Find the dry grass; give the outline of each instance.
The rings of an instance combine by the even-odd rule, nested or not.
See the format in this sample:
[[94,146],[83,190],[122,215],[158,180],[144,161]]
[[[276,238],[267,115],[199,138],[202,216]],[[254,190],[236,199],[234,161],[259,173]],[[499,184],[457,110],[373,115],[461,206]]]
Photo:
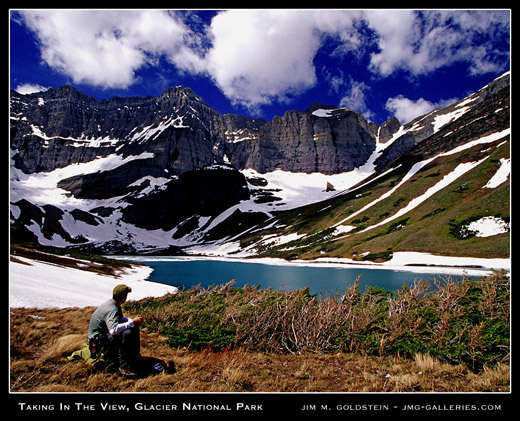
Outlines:
[[438,392],[509,391],[510,377],[509,364],[500,364],[483,370],[476,374],[464,366],[446,364],[428,355],[417,354],[414,359],[392,356],[370,356],[353,353],[303,353],[298,355],[255,352],[237,348],[216,352],[204,349],[198,352],[185,349],[174,349],[167,346],[165,337],[144,329],[141,336],[142,350],[143,355],[155,356],[175,363],[177,373],[160,375],[136,380],[127,380],[112,374],[95,370],[83,361],[71,362],[65,358],[84,342],[90,316],[94,308],[72,308],[68,309],[11,309],[10,328],[10,388],[12,392],[353,392]]

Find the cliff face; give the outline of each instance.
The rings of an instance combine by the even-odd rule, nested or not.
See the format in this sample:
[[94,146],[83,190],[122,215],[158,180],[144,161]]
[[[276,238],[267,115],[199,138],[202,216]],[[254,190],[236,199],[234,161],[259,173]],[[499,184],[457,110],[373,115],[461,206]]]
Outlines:
[[[84,222],[86,216],[102,226],[106,218],[116,226],[121,222],[147,230],[171,230],[189,220],[180,231],[198,227],[198,218],[214,217],[252,196],[247,181],[238,170],[250,168],[262,173],[278,169],[295,172],[332,174],[351,170],[365,162],[375,148],[376,138],[363,117],[354,111],[313,104],[307,111],[290,111],[269,121],[231,114],[224,115],[210,107],[188,87],[167,88],[159,97],[133,98],[112,98],[100,101],[88,96],[69,85],[25,96],[11,91],[11,130],[12,188],[16,192],[22,179],[61,170],[55,185],[57,194],[65,193],[71,203],[83,203],[82,218],[78,219],[78,209],[52,207],[56,212],[49,214],[48,203],[30,203],[21,192],[15,195],[23,200],[13,200],[19,223],[14,224],[23,238],[34,238],[25,228],[33,223],[42,227],[41,234],[46,242],[60,237],[70,244],[79,244],[88,241],[82,235],[70,236],[59,222],[69,219]],[[255,222],[267,218],[266,214],[236,212],[233,216],[237,230],[245,219]],[[117,228],[114,236],[124,235]]]
[[89,162],[96,157],[105,156],[115,153],[124,157],[148,152],[155,155],[154,161],[149,166],[149,170],[159,172],[167,171],[178,174],[213,162],[212,150],[215,140],[223,137],[224,127],[222,115],[206,105],[190,88],[170,88],[157,98],[112,98],[108,100],[98,101],[81,93],[72,87],[61,87],[37,94],[21,96],[13,91],[11,96],[12,148],[17,150],[14,165],[27,173],[48,171],[75,163]]
[[95,158],[116,153],[123,156],[136,155],[146,152],[156,154],[148,170],[154,173],[167,171],[175,175],[210,164],[228,162],[239,169],[250,168],[263,172],[279,169],[297,172],[319,172],[330,174],[351,170],[365,162],[375,148],[375,134],[361,115],[349,109],[333,109],[315,104],[305,111],[290,111],[270,121],[229,114],[223,115],[205,104],[191,89],[180,87],[170,88],[157,98],[116,98],[100,101],[85,95],[71,87],[65,86],[37,94],[20,95],[12,90],[11,96],[12,148],[18,152],[14,155],[15,165],[26,173],[48,171],[75,163],[89,162]]
[[[314,103],[307,111],[290,110],[282,116],[276,116],[269,122],[254,120],[241,120],[239,125],[229,125],[226,132],[225,153],[231,163],[240,169],[251,168],[263,173],[280,169],[292,172],[335,174],[352,170],[364,164],[375,149],[377,128],[373,131],[373,124],[369,124],[362,115],[346,108],[336,108]],[[233,118],[232,123],[236,124],[239,119]]]

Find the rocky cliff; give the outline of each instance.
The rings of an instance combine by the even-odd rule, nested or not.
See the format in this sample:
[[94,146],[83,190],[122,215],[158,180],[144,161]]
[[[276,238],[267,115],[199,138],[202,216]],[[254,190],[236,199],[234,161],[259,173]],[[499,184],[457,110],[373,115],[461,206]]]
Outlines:
[[360,114],[348,109],[314,104],[306,111],[288,111],[282,116],[277,116],[270,121],[229,114],[223,115],[205,104],[191,89],[182,87],[169,88],[157,98],[116,98],[100,101],[85,95],[68,85],[36,94],[24,95],[11,91],[11,147],[17,152],[14,156],[15,166],[27,173],[49,171],[75,163],[89,162],[96,157],[118,153],[124,157],[148,152],[156,155],[147,165],[151,175],[166,172],[175,175],[210,164],[228,162],[239,169],[250,168],[263,172],[279,169],[296,172],[332,174],[351,170],[365,162],[375,148],[377,131]]

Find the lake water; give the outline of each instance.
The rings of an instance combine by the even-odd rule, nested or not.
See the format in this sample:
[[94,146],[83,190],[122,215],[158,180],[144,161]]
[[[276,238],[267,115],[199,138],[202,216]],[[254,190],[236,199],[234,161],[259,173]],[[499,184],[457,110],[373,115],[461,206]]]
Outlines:
[[[312,294],[342,294],[361,275],[359,282],[360,290],[364,291],[367,286],[373,286],[383,288],[390,291],[401,289],[403,285],[413,285],[414,281],[422,279],[433,284],[434,279],[441,280],[448,275],[384,269],[368,267],[360,268],[314,265],[282,264],[271,264],[213,259],[173,258],[134,257],[122,259],[140,262],[154,269],[148,280],[187,289],[193,286],[200,285],[204,287],[225,284],[231,280],[236,279],[235,286],[241,287],[247,284],[277,290],[290,291],[309,287]],[[454,280],[461,280],[463,276],[451,275]]]

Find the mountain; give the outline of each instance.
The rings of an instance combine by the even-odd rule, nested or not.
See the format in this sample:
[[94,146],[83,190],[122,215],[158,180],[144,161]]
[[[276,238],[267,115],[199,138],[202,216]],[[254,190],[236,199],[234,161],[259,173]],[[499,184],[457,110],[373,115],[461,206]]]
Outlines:
[[[337,232],[333,222],[346,217],[339,209],[355,195],[372,199],[389,193],[383,186],[393,177],[399,186],[399,176],[415,181],[421,172],[411,173],[414,166],[433,158],[431,165],[441,161],[435,157],[494,133],[505,134],[495,142],[508,141],[501,148],[508,151],[509,105],[509,73],[464,100],[420,117],[405,125],[392,118],[380,126],[366,121],[362,115],[350,109],[314,103],[305,111],[291,110],[268,121],[231,114],[222,114],[205,104],[202,98],[186,87],[168,88],[160,97],[94,99],[68,85],[25,96],[11,90],[10,122],[11,172],[11,241],[31,241],[63,247],[82,247],[106,253],[179,253],[211,246],[247,254],[283,252],[263,244],[262,238],[288,234],[312,243],[312,236],[321,231]],[[326,219],[318,222],[315,214],[306,221],[293,215],[304,214],[317,207],[335,209],[334,216],[326,209],[318,213]],[[383,214],[402,209],[414,199],[409,195]],[[279,231],[283,220],[298,221],[298,229]],[[488,159],[486,164],[508,158],[505,151],[501,157]],[[358,213],[358,207],[347,205],[348,212]],[[365,186],[380,186],[369,194]],[[501,215],[508,216],[508,208],[501,207]],[[320,254],[337,255],[327,250],[321,249]],[[401,187],[388,195],[392,197],[401,192]],[[440,167],[438,177],[442,178],[445,169]]]

